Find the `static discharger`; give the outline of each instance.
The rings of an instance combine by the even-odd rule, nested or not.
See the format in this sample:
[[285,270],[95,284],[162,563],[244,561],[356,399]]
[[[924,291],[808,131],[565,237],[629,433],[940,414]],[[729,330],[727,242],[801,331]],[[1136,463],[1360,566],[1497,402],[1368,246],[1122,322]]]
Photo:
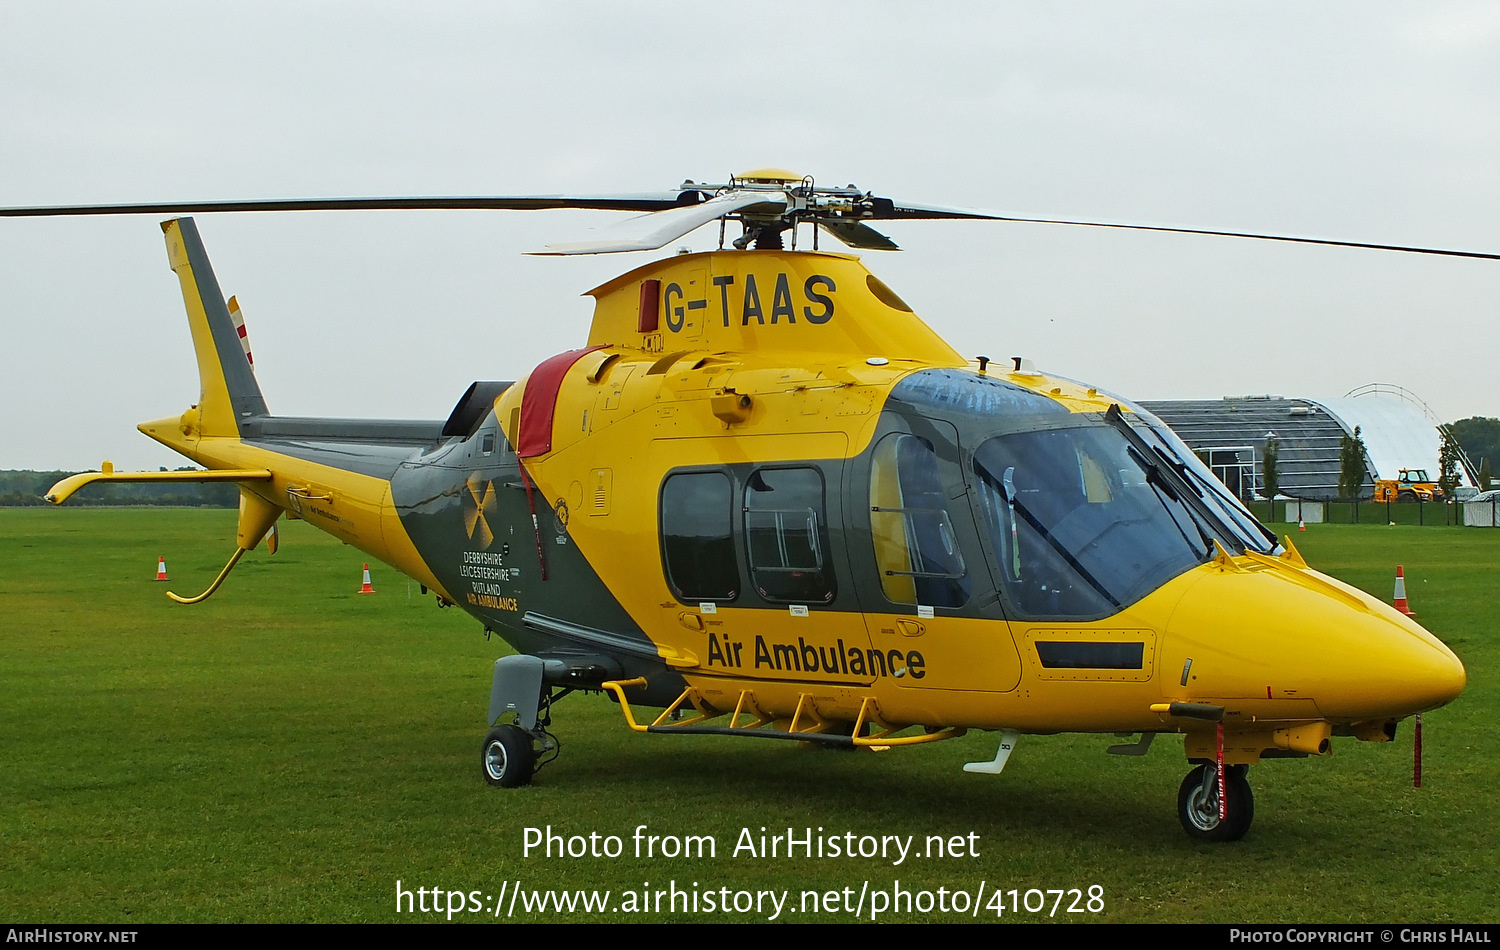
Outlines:
[[1422,788],[1422,716],[1419,712],[1415,717],[1414,733],[1413,788]]

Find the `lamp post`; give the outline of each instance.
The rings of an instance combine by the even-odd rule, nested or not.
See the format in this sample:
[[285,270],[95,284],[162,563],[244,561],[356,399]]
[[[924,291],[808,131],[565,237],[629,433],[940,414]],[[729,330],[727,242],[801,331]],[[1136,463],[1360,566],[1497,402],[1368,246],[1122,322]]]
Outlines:
[[1268,430],[1264,435],[1265,445],[1262,460],[1262,488],[1268,503],[1268,521],[1275,521],[1274,502],[1279,483],[1279,474],[1277,467],[1279,456],[1279,438],[1273,430]]

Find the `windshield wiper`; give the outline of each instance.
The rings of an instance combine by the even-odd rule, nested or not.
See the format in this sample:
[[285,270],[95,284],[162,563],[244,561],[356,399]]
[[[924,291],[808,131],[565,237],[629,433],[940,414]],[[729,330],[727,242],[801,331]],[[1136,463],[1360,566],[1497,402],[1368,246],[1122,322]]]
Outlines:
[[1131,458],[1142,468],[1146,475],[1147,482],[1162,491],[1175,502],[1182,504],[1181,498],[1175,486],[1163,476],[1159,465],[1139,452],[1132,444],[1126,448]]
[[[1266,553],[1275,548],[1279,541],[1277,535],[1247,512],[1237,508],[1236,504],[1230,501],[1225,486],[1215,478],[1215,484],[1206,484],[1203,475],[1183,463],[1180,469],[1190,477],[1194,483],[1202,487],[1203,491],[1240,529],[1238,536],[1244,539],[1248,536],[1261,539],[1262,542],[1269,541],[1269,547],[1265,549]],[[1157,447],[1157,452],[1163,454],[1171,449],[1169,444],[1167,450]],[[1161,440],[1161,435],[1153,430],[1152,435]]]
[[1146,481],[1154,490],[1158,500],[1187,545],[1193,547],[1191,539],[1182,527],[1179,519],[1167,505],[1164,499],[1169,498],[1181,507],[1198,535],[1203,546],[1202,555],[1205,559],[1213,555],[1213,542],[1192,509],[1184,502],[1168,480],[1162,474],[1159,467],[1153,462],[1145,458],[1132,446],[1127,446],[1128,455],[1146,472]]
[[[1112,404],[1105,415],[1105,421],[1123,435],[1140,460],[1144,461],[1154,457],[1161,459],[1163,466],[1147,461],[1145,468],[1148,480],[1154,477],[1172,485],[1182,503],[1203,521],[1219,539],[1230,541],[1237,554],[1243,554],[1247,548],[1241,536],[1223,521],[1203,497],[1201,493],[1177,466],[1182,463],[1173,464],[1163,452],[1147,443],[1125,419],[1118,404]],[[1208,545],[1211,553],[1212,545],[1211,539]]]

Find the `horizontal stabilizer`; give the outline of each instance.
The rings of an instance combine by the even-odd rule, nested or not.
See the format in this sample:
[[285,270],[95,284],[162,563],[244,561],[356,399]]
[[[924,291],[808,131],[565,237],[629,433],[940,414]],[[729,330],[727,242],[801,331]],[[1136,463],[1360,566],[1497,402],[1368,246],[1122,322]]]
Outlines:
[[61,505],[80,489],[95,482],[222,482],[263,481],[271,479],[272,473],[265,469],[236,469],[197,471],[139,472],[114,472],[112,464],[105,462],[100,471],[75,474],[60,481],[51,487],[45,497],[47,501],[55,505]]

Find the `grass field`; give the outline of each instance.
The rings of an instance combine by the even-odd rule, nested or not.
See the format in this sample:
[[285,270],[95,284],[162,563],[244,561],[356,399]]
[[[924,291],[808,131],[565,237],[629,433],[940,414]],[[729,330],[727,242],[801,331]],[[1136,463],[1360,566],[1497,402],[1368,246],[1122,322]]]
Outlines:
[[[1388,599],[1396,563],[1405,564],[1413,609],[1466,662],[1470,685],[1457,702],[1424,717],[1424,788],[1413,790],[1411,724],[1389,745],[1337,740],[1330,758],[1270,761],[1251,770],[1257,819],[1245,841],[1224,847],[1193,844],[1178,827],[1174,798],[1186,768],[1179,739],[1163,735],[1146,758],[1104,756],[1108,736],[1023,737],[1003,777],[963,774],[961,763],[993,756],[995,737],[987,734],[884,754],[819,753],[784,743],[632,735],[603,697],[571,696],[555,710],[564,753],[525,790],[493,791],[478,775],[492,662],[505,648],[457,610],[440,610],[387,567],[373,565],[377,596],[356,596],[363,555],[297,523],[286,523],[279,555],[250,554],[214,599],[193,608],[168,603],[162,588],[195,593],[209,582],[233,546],[234,515],[222,510],[0,510],[0,920],[21,922],[324,921],[445,920],[445,914],[397,913],[396,886],[498,894],[503,881],[530,889],[632,890],[791,890],[793,908],[801,891],[877,888],[1104,888],[1103,914],[1058,914],[1058,919],[1130,922],[1481,922],[1495,919],[1500,900],[1495,744],[1487,731],[1500,713],[1494,621],[1500,582],[1500,530],[1317,525],[1295,539],[1310,564]],[[741,828],[760,828],[844,835],[975,835],[978,857],[888,859],[732,856]],[[620,835],[625,853],[617,858],[523,856],[523,828],[549,826],[560,835]],[[714,835],[717,858],[634,858],[630,837],[639,824],[659,835]],[[760,920],[770,915],[677,912],[603,915],[606,920]],[[913,909],[887,919],[949,921],[974,917]],[[781,920],[851,922],[851,913],[783,914]],[[517,920],[600,920],[583,912],[522,915]],[[166,555],[174,584],[153,583],[157,555]],[[1009,911],[1003,920],[1049,919]]]

